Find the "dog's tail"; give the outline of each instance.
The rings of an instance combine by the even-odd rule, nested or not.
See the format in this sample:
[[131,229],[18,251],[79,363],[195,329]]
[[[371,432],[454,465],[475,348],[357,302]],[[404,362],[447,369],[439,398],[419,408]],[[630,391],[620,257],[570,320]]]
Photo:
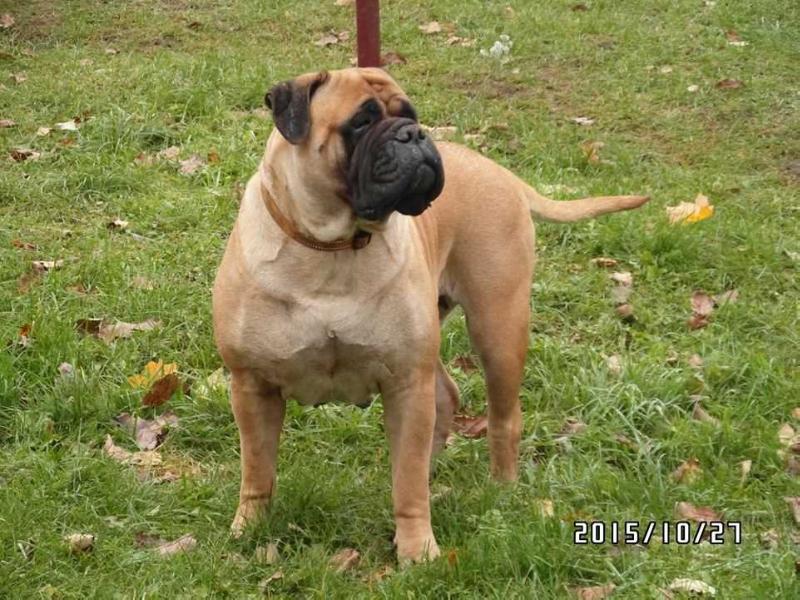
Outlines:
[[568,201],[555,201],[539,194],[532,187],[525,185],[525,195],[528,200],[530,212],[535,218],[547,221],[560,223],[571,222],[596,217],[604,214],[637,208],[647,202],[650,198],[646,196],[635,195],[590,197]]

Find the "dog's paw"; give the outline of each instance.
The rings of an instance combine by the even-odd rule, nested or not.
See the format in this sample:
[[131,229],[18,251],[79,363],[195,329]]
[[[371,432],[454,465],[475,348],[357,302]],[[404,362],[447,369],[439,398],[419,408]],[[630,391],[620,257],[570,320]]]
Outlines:
[[245,502],[240,502],[236,514],[230,527],[231,535],[235,538],[240,538],[244,533],[248,526],[258,521],[263,519],[266,512],[267,502],[250,500]]
[[431,561],[440,556],[440,550],[432,533],[431,535],[414,539],[402,540],[396,540],[397,546],[397,554],[398,562],[401,567],[405,567],[415,563]]

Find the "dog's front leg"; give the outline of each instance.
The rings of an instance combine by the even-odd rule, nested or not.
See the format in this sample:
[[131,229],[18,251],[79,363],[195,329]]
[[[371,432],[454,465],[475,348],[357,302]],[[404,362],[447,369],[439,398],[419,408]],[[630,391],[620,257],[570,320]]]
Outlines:
[[251,372],[244,370],[236,370],[232,372],[231,393],[231,402],[240,437],[241,469],[241,481],[239,505],[231,527],[232,534],[237,537],[242,534],[246,525],[262,516],[274,491],[276,472],[276,464],[279,439],[285,412],[285,402],[278,389],[268,385]]
[[392,388],[382,390],[385,422],[390,448],[392,467],[392,493],[396,530],[395,537],[398,559],[401,564],[411,561],[416,562],[437,557],[440,553],[431,528],[429,493],[429,466],[435,420],[435,372],[433,368],[428,371],[416,374],[411,380]]

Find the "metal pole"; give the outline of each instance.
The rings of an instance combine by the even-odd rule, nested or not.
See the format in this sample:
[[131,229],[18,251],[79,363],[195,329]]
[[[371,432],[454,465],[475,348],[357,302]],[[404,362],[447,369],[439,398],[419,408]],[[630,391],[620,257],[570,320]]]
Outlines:
[[379,0],[356,0],[356,16],[358,63],[358,67],[380,67],[380,29]]

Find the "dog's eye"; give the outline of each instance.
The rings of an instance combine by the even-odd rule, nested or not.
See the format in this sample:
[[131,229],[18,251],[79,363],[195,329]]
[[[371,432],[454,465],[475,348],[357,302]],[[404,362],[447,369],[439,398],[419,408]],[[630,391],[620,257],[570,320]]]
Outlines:
[[361,113],[354,118],[351,122],[351,125],[354,130],[359,130],[364,128],[370,125],[373,121],[373,115],[366,113]]

